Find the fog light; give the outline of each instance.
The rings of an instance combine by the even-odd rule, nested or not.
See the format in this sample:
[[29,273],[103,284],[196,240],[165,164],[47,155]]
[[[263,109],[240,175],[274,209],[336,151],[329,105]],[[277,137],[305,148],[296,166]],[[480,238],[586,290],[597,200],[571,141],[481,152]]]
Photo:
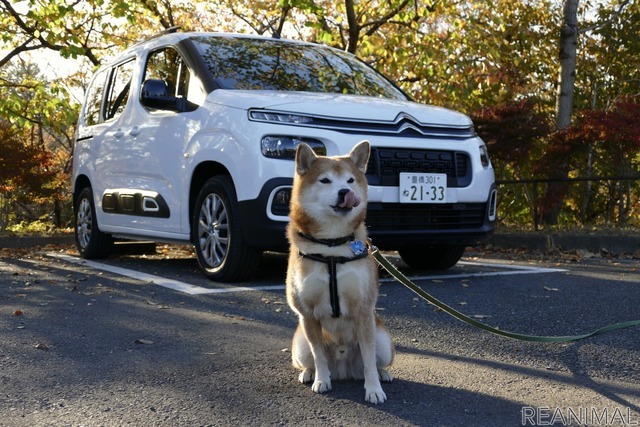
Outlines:
[[280,190],[275,194],[274,201],[276,204],[285,205],[289,205],[291,197],[291,190],[289,189],[282,189],[284,190]]
[[271,202],[270,210],[272,215],[279,216],[289,216],[289,207],[291,196],[291,187],[281,187],[283,188],[276,189]]

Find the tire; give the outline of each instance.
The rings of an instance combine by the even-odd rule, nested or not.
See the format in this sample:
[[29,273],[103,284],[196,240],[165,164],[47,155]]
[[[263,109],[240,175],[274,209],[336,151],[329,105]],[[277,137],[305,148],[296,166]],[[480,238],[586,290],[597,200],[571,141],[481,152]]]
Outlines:
[[111,251],[113,242],[112,235],[104,233],[100,231],[97,219],[96,211],[91,187],[84,187],[79,194],[74,207],[74,231],[76,246],[79,253],[82,258],[89,259],[103,258],[108,256]]
[[414,269],[425,270],[445,270],[451,268],[460,260],[465,250],[465,246],[453,245],[455,246],[413,246],[400,248],[398,251],[403,261],[410,267]]
[[193,209],[192,228],[192,236],[199,265],[205,274],[210,280],[221,281],[239,281],[249,278],[256,270],[260,260],[261,252],[249,247],[245,243],[240,220],[238,204],[234,186],[230,178],[226,176],[218,176],[210,179],[205,183],[200,191]]

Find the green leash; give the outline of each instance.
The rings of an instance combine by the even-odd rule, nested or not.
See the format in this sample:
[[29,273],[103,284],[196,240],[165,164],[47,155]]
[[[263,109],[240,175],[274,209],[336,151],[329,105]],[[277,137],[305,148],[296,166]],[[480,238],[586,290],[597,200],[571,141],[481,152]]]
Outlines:
[[494,334],[523,341],[544,342],[569,342],[576,341],[613,331],[634,326],[640,326],[640,320],[629,321],[606,326],[589,333],[581,335],[565,336],[537,336],[521,334],[504,331],[491,327],[468,316],[443,303],[420,288],[392,265],[379,251],[377,247],[371,246],[371,252],[376,261],[398,281],[404,285],[424,299],[457,319],[476,327]]

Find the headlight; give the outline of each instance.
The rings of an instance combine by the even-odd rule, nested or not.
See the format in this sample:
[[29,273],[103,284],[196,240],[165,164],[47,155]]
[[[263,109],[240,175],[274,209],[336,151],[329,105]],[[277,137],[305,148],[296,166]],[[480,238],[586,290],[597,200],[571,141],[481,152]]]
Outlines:
[[313,118],[311,117],[293,114],[263,111],[251,110],[249,113],[249,119],[255,121],[272,122],[286,124],[292,124],[297,125],[308,124],[313,122]]
[[489,168],[491,164],[488,152],[486,145],[482,144],[479,148],[480,152],[480,157],[481,163],[484,168]]
[[302,138],[291,136],[285,136],[269,135],[262,138],[261,145],[261,150],[263,155],[268,158],[289,159],[294,159],[298,145],[303,142],[307,144],[319,155],[326,155],[326,148],[321,141],[309,138]]

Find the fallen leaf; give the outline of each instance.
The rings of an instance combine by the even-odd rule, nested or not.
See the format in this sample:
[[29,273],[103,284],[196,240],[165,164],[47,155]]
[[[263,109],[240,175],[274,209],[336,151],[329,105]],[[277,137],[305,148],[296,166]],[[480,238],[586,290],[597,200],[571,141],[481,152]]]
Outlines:
[[49,346],[47,344],[43,343],[36,343],[38,344],[34,345],[35,348],[41,350],[48,350],[49,348]]
[[478,319],[484,319],[492,317],[489,315],[475,314],[477,315],[472,315],[471,317]]
[[150,345],[153,344],[153,341],[141,339],[137,339],[133,342],[136,344],[146,345]]
[[545,286],[543,286],[543,289],[547,291],[549,291],[556,292],[560,290],[557,288],[553,288]]
[[19,309],[15,310],[12,314],[12,316],[22,316],[24,314],[22,310]]

